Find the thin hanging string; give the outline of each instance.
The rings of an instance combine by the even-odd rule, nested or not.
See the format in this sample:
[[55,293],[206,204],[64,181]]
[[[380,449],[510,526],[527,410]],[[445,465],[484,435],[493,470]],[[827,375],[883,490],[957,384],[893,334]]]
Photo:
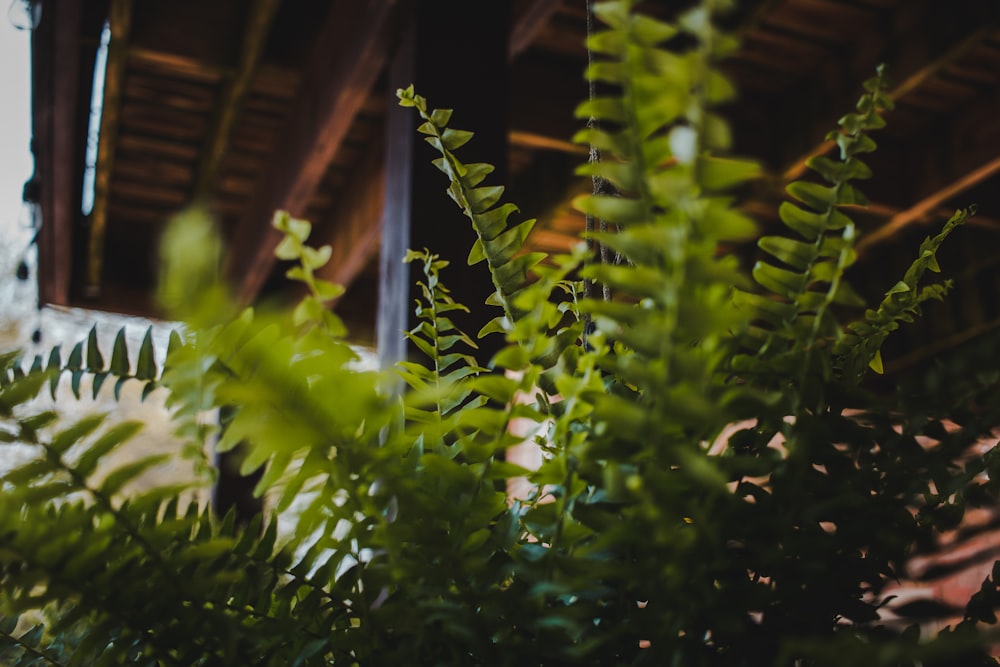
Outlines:
[[[591,253],[597,252],[600,263],[605,264],[611,263],[608,248],[589,236],[595,231],[595,218],[589,212],[586,216],[587,245]],[[608,181],[595,173],[592,177],[592,191],[594,195],[614,195],[614,189]],[[585,0],[587,9],[586,16],[588,42],[594,31],[594,23],[593,0]],[[589,164],[595,164],[601,162],[601,154],[599,149],[591,142],[589,153]],[[592,77],[588,82],[588,97],[592,102],[596,96],[596,84]],[[593,280],[586,280],[584,284],[584,297],[592,297],[593,287]],[[611,288],[606,284],[602,284],[602,299],[609,302],[612,297]],[[596,219],[596,226],[602,234],[608,232],[608,226],[606,221],[602,219]],[[587,123],[588,129],[594,129],[600,126],[595,116],[589,116]],[[592,65],[594,60],[593,51],[587,46],[588,65]]]

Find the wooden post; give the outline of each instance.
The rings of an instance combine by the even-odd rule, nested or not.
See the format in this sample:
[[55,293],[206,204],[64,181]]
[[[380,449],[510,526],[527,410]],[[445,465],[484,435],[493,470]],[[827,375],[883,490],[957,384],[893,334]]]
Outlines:
[[[482,305],[493,289],[485,263],[470,268],[465,260],[476,237],[468,220],[446,194],[447,179],[430,163],[438,154],[417,135],[418,118],[412,109],[398,107],[395,90],[413,84],[434,108],[454,108],[453,127],[473,131],[476,135],[459,153],[464,162],[490,162],[497,168],[484,184],[504,184],[506,179],[507,133],[507,79],[510,12],[509,2],[470,3],[466,0],[442,0],[414,3],[412,21],[389,67],[385,203],[383,210],[379,305],[376,327],[380,364],[384,367],[408,356],[403,331],[415,326],[413,284],[423,276],[416,268],[401,264],[407,248],[426,248],[452,263],[442,273],[442,282],[450,288],[454,297],[472,310],[468,317],[453,317],[456,324],[474,338],[480,327],[495,315],[492,307]],[[480,341],[479,362],[486,363],[502,342],[498,334]]]
[[54,2],[45,5],[40,25],[32,34],[33,69],[32,76],[33,98],[32,102],[33,148],[35,155],[35,176],[41,188],[40,204],[42,221],[38,242],[39,251],[38,264],[39,302],[43,304],[70,305],[73,234],[80,218],[78,185],[74,175],[78,160],[82,160],[77,119],[79,107],[81,56],[80,36],[82,9],[79,2]]

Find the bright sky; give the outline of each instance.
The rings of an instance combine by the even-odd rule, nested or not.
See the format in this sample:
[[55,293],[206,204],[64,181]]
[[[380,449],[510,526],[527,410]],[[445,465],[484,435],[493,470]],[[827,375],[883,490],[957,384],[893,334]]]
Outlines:
[[[30,66],[29,57],[30,31],[16,29],[5,11],[0,11],[0,89],[3,93],[0,97],[0,225],[3,231],[4,245],[8,242],[8,231],[26,222],[22,210],[21,198],[23,185],[33,172],[33,159],[30,152],[31,122],[30,113]],[[0,10],[7,10],[7,2],[0,2]]]
[[30,152],[31,130],[30,99],[30,31],[17,29],[11,21],[12,16],[17,20],[24,19],[17,10],[21,8],[20,4],[9,5],[10,0],[0,0],[0,116],[0,337],[6,347],[11,339],[22,341],[35,325],[35,305],[37,297],[34,281],[16,281],[15,275],[19,261],[26,257],[32,265],[33,253],[27,252],[32,233],[28,208],[22,202],[22,188],[33,172],[33,158]]

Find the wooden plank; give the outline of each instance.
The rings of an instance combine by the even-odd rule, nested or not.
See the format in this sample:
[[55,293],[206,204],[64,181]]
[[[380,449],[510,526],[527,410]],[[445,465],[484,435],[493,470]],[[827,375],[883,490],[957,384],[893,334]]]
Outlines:
[[361,0],[333,0],[325,23],[319,34],[306,72],[269,169],[259,181],[260,187],[239,227],[240,233],[232,245],[227,264],[229,274],[239,287],[239,298],[244,302],[253,301],[275,264],[273,252],[281,236],[269,225],[275,210],[284,209],[297,216],[303,215],[323,176],[324,171],[338,150],[388,57],[390,21],[397,1],[368,2]]
[[194,191],[192,199],[198,201],[206,199],[217,179],[222,161],[228,150],[235,125],[242,114],[244,105],[259,64],[273,20],[280,5],[280,0],[253,0],[244,34],[240,60],[235,73],[228,81],[220,98],[216,104],[216,111],[199,162]]
[[127,56],[127,46],[131,29],[132,15],[132,0],[111,0],[109,23],[111,34],[108,50],[95,179],[94,205],[91,214],[84,295],[89,298],[100,294],[104,257],[104,251],[111,177],[113,167],[118,127],[118,121]]
[[77,119],[79,94],[81,6],[76,2],[61,2],[45,6],[41,22],[32,37],[33,132],[36,143],[36,178],[41,182],[41,224],[38,241],[38,279],[40,303],[69,306],[73,231],[80,216],[75,179],[78,152]]
[[120,137],[118,149],[122,151],[133,151],[140,155],[159,158],[163,157],[185,161],[192,161],[196,159],[197,151],[194,147],[157,137],[140,136],[131,134]]
[[165,52],[138,46],[130,46],[128,55],[129,59],[135,66],[180,77],[184,79],[206,83],[218,83],[229,72],[224,68],[203,62],[189,56]]

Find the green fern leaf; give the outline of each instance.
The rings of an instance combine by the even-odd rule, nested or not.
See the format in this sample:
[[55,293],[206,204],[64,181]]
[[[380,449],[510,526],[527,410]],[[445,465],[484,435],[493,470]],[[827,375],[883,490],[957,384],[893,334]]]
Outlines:
[[152,334],[152,328],[150,325],[145,334],[139,351],[136,368],[135,377],[141,380],[154,380],[157,376],[157,369],[155,359],[154,344]]
[[99,347],[96,324],[90,330],[87,341],[86,360],[86,369],[91,372],[99,372],[104,370],[104,360]]

